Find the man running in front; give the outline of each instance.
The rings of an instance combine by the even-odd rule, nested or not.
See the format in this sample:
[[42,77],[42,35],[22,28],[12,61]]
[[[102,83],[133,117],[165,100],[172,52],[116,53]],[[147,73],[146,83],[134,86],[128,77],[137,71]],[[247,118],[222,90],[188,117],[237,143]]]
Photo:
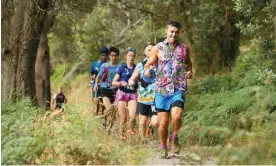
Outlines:
[[167,158],[168,156],[167,144],[169,120],[169,113],[171,113],[172,121],[171,119],[172,127],[172,134],[170,138],[171,149],[174,153],[178,154],[180,152],[180,148],[178,140],[178,132],[181,125],[181,117],[184,110],[185,95],[187,91],[187,77],[188,79],[192,78],[192,65],[189,54],[189,47],[185,44],[179,43],[177,39],[179,35],[181,26],[179,22],[175,21],[169,21],[166,26],[166,39],[154,46],[152,50],[151,55],[148,61],[145,65],[144,70],[145,76],[150,77],[150,69],[154,63],[158,63],[156,74],[155,95],[155,103],[158,114],[159,128],[159,137],[161,145],[161,149],[159,158]]

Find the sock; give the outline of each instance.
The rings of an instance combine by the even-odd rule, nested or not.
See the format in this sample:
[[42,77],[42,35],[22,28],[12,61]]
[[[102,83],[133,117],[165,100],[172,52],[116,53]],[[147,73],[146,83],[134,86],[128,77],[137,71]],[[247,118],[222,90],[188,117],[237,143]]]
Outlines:
[[174,140],[177,138],[177,132],[172,132],[172,134],[171,139]]
[[167,144],[165,143],[161,143],[161,149],[167,149]]

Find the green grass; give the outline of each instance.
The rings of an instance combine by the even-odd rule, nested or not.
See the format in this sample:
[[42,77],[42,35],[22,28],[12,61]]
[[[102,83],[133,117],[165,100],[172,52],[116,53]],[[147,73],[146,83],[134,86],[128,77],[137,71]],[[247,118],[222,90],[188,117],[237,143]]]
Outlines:
[[68,105],[66,109],[66,113],[57,116],[53,118],[49,118],[49,113],[37,110],[31,104],[31,100],[27,99],[14,104],[2,106],[2,121],[1,125],[2,129],[2,141],[1,143],[2,147],[1,164],[9,165],[10,164],[40,164],[63,165],[102,164],[142,164],[145,156],[148,152],[148,149],[144,147],[139,143],[131,144],[126,144],[120,140],[118,134],[113,134],[109,135],[106,131],[100,128],[101,119],[93,116],[90,110],[91,104],[87,103],[83,103]]
[[264,60],[248,54],[249,57],[244,59],[241,56],[237,61],[236,65],[232,73],[228,73],[218,76],[206,76],[201,80],[193,80],[187,98],[185,106],[185,112],[183,118],[183,126],[180,130],[180,137],[181,143],[189,149],[194,149],[191,147],[202,147],[200,148],[194,148],[196,153],[201,155],[212,154],[216,159],[219,164],[276,164],[276,142],[275,144],[276,136],[275,128],[276,116],[276,75],[272,68]]

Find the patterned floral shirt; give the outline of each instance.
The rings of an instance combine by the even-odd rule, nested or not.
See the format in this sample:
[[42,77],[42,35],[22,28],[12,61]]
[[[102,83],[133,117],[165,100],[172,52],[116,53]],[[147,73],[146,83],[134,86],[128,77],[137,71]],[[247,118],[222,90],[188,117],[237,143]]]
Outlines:
[[173,95],[176,88],[177,89],[183,91],[187,91],[187,80],[184,73],[185,69],[185,62],[187,58],[186,55],[186,49],[187,49],[186,45],[177,42],[174,51],[171,47],[170,49],[169,43],[167,39],[162,42],[158,43],[159,58],[158,62],[158,66],[156,74],[156,78],[155,91],[163,95]]

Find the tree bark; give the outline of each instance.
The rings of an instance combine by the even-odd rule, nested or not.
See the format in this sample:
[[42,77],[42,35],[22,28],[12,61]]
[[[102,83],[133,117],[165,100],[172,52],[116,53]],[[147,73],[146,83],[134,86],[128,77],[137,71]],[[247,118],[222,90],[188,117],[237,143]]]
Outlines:
[[47,36],[49,29],[53,26],[54,22],[53,21],[55,16],[51,15],[48,15],[47,19],[45,22],[42,33],[41,33],[39,46],[37,50],[37,56],[35,66],[35,79],[36,93],[37,105],[41,108],[45,109],[49,109],[50,107],[51,92],[50,85],[50,56],[48,42]]
[[2,60],[1,64],[2,66],[2,79],[1,83],[2,95],[2,103],[7,103],[19,100],[27,96],[34,98],[35,94],[35,83],[34,68],[36,56],[36,51],[38,44],[39,37],[41,33],[46,13],[46,9],[48,8],[48,0],[34,0],[30,1],[26,0],[18,1],[15,5],[14,15],[13,15],[11,20],[9,32],[2,32],[9,34],[7,43],[4,47],[5,49],[4,53],[1,58]]

